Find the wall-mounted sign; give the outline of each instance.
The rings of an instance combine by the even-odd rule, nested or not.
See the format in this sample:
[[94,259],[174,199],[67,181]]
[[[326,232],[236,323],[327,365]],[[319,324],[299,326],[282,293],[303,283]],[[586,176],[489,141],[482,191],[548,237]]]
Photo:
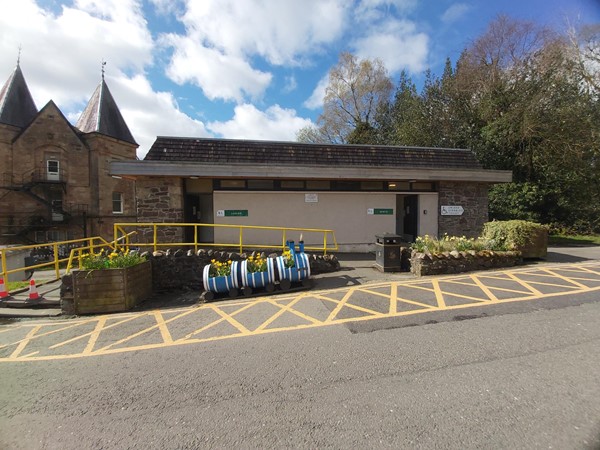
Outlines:
[[393,215],[393,209],[391,208],[374,208],[373,210],[373,214],[376,215]]
[[248,210],[217,210],[217,217],[247,217],[248,215]]
[[454,215],[459,216],[463,214],[464,213],[464,209],[462,206],[458,205],[443,205],[445,206],[441,206],[441,215]]
[[305,202],[310,203],[317,203],[318,201],[318,194],[314,193],[306,193],[305,196]]

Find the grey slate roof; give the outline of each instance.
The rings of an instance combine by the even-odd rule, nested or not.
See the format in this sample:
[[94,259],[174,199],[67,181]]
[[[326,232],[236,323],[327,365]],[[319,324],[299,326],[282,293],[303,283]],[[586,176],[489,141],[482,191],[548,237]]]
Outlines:
[[0,91],[0,123],[7,124],[23,128],[29,124],[34,118],[38,111],[24,78],[23,74],[18,63],[15,69]]
[[466,169],[482,169],[471,150],[459,149],[404,147],[363,145],[308,144],[293,142],[284,142],[170,137],[159,136],[144,159],[148,161],[187,162],[214,164],[232,164],[236,163],[286,165],[349,166],[439,168]]
[[104,79],[101,82],[97,87],[76,125],[79,130],[85,133],[95,132],[128,142],[136,144],[136,143],[127,125],[124,120],[116,103]]

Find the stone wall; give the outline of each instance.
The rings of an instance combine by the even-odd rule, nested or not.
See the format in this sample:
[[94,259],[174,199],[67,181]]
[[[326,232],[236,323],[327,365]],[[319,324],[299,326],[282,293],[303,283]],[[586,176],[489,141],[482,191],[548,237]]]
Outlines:
[[[246,258],[250,254],[243,254],[221,251],[206,250],[202,249],[195,253],[191,250],[185,251],[180,249],[175,251],[156,252],[148,255],[152,263],[153,283],[153,289],[156,291],[189,289],[194,290],[203,290],[202,273],[205,265],[213,259],[223,262],[229,260],[238,261]],[[334,255],[309,255],[311,274],[325,273],[339,270],[340,266],[339,262]]]
[[460,206],[464,207],[464,213],[459,216],[445,216],[439,215],[438,230],[440,237],[446,233],[451,236],[456,236],[477,237],[481,234],[483,228],[483,224],[488,221],[488,196],[489,184],[485,183],[461,182],[453,182],[443,181],[439,183],[439,202],[440,208],[445,205]]
[[463,252],[453,251],[437,254],[433,254],[414,252],[411,257],[411,272],[417,276],[421,276],[447,274],[459,273],[496,268],[511,267],[522,263],[522,257],[520,252],[504,252],[482,251],[478,252],[472,251]]
[[[183,181],[179,178],[142,178],[137,181],[136,187],[137,191],[137,208],[138,222],[147,223],[182,223],[184,219],[183,190]],[[183,242],[183,229],[179,227],[158,227],[158,238],[160,243]],[[142,242],[151,242],[153,238],[153,232],[151,228],[139,228],[137,238]]]

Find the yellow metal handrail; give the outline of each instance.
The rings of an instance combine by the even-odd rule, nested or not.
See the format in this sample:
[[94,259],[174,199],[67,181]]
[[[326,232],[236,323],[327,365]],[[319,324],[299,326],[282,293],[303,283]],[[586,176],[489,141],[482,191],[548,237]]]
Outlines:
[[[103,237],[94,237],[55,242],[44,244],[36,244],[20,246],[7,247],[0,250],[0,255],[2,272],[2,277],[6,282],[9,274],[19,273],[46,267],[54,267],[55,280],[61,277],[60,270],[61,263],[66,263],[65,273],[69,273],[73,267],[73,262],[76,252],[80,257],[83,251],[89,251],[101,248],[106,248],[114,251],[118,245],[118,241],[107,242]],[[35,249],[43,249],[48,248],[52,250],[52,259],[46,262],[29,265],[8,270],[7,266],[7,254],[13,252]],[[77,244],[88,244],[78,246],[70,249],[68,257],[60,258],[60,252],[61,246],[68,245],[75,245]],[[128,239],[135,231],[119,239]],[[78,258],[79,269],[81,267],[81,258]]]
[[[94,246],[108,246],[114,249],[114,244],[109,243],[104,239],[99,237],[86,238],[54,242],[50,243],[7,247],[0,250],[0,254],[2,274],[2,279],[7,279],[7,275],[47,267],[53,267],[57,279],[60,278],[60,264],[70,260],[70,258],[61,258],[60,253],[61,247],[66,245],[87,244],[87,247]],[[7,266],[7,253],[36,249],[38,250],[46,248],[52,251],[51,260],[46,262],[29,265],[8,270]],[[70,250],[72,251],[85,246],[82,245]],[[96,245],[95,242],[101,242]]]
[[[199,247],[238,248],[241,253],[245,249],[284,249],[290,232],[299,235],[305,233],[323,233],[323,246],[306,245],[304,250],[318,252],[337,251],[338,247],[334,231],[327,229],[288,227],[257,226],[221,224],[187,223],[116,223],[114,227],[114,242],[127,235],[125,228],[133,227],[138,228],[152,228],[152,240],[147,242],[136,242],[134,246],[143,247],[152,247],[153,251],[157,251],[159,247],[192,246],[196,252]],[[239,236],[237,243],[230,243],[198,242],[198,229],[203,227],[218,228],[237,229]],[[159,242],[158,229],[163,228],[194,228],[194,240],[190,242]],[[281,231],[281,245],[270,242],[266,243],[244,243],[244,230]],[[128,237],[123,245],[128,247],[132,244]]]

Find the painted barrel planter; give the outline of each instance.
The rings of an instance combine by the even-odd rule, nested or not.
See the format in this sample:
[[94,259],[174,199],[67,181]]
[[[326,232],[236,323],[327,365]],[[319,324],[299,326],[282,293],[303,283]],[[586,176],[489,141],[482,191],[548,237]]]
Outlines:
[[267,271],[263,272],[249,272],[247,267],[249,262],[245,260],[239,265],[240,269],[240,279],[243,287],[261,288],[265,287],[270,283],[274,283],[276,280],[275,259],[271,258],[266,258],[267,267]]
[[209,276],[210,269],[211,265],[209,264],[204,267],[203,272],[203,282],[205,291],[216,293],[228,293],[233,289],[239,288],[239,279],[238,275],[239,271],[238,266],[239,262],[233,261],[231,267],[231,274],[226,276],[221,276],[213,277]]
[[284,257],[280,256],[276,258],[276,264],[279,280],[288,280],[292,282],[301,281],[310,277],[310,266],[308,256],[303,252],[301,253],[296,253],[292,256],[295,263],[294,267],[286,267]]

